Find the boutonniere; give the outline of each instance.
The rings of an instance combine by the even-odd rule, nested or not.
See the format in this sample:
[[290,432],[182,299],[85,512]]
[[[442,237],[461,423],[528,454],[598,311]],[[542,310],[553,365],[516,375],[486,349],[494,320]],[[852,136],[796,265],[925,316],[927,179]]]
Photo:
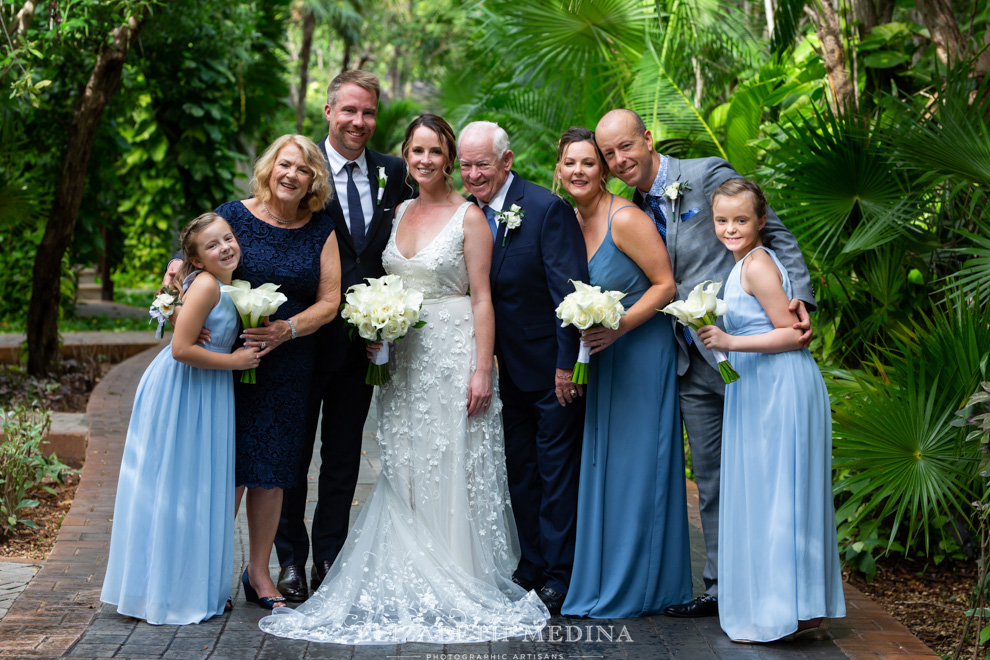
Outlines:
[[495,218],[498,223],[503,223],[507,226],[503,236],[502,246],[505,246],[507,237],[510,230],[519,227],[522,221],[524,213],[523,209],[516,204],[512,204],[507,211],[503,210],[496,213]]
[[676,200],[680,196],[686,191],[691,190],[691,187],[687,181],[678,181],[669,185],[664,189],[663,194],[672,201]]
[[388,179],[384,167],[379,166],[377,169],[378,171],[377,179],[378,185],[378,189],[376,205],[380,205],[382,201],[386,184]]

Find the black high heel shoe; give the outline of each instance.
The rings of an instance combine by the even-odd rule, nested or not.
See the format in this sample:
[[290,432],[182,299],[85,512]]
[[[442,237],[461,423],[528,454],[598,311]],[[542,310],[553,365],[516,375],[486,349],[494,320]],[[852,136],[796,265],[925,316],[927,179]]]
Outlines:
[[250,584],[247,567],[242,575],[242,584],[246,601],[250,603],[254,603],[267,610],[274,610],[277,603],[285,603],[286,599],[282,596],[272,597],[259,597],[256,591]]

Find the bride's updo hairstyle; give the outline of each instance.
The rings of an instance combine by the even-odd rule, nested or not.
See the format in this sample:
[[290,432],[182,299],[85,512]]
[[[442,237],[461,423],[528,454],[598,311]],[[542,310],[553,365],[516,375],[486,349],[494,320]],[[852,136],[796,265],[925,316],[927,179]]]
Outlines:
[[558,191],[561,187],[560,166],[568,147],[573,144],[583,142],[589,142],[593,145],[601,172],[600,187],[605,190],[608,176],[610,172],[603,155],[596,142],[594,133],[588,129],[577,125],[566,130],[559,139],[556,152],[556,162],[552,187],[552,191],[559,195]]
[[[448,188],[453,190],[453,180],[452,175],[454,164],[457,158],[456,140],[451,126],[441,117],[434,114],[426,113],[413,120],[407,128],[401,150],[403,159],[408,163],[408,152],[413,133],[420,127],[424,127],[433,131],[437,136],[444,153],[445,163],[442,171]],[[406,182],[413,188],[413,182],[409,180],[410,176],[407,167]]]

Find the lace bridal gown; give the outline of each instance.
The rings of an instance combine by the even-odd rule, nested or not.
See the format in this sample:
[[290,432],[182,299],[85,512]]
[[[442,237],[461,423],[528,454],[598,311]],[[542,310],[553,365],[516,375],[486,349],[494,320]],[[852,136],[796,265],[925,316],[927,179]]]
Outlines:
[[406,286],[421,290],[425,296],[420,318],[428,323],[392,346],[392,379],[378,391],[378,432],[382,470],[344,546],[318,591],[295,610],[279,608],[259,622],[262,630],[278,636],[344,644],[421,642],[440,643],[475,642],[538,635],[550,616],[535,592],[527,592],[510,580],[520,553],[507,490],[500,402],[495,392],[489,411],[467,418],[467,388],[476,363],[476,344],[463,247],[463,218],[469,203],[464,203],[430,244],[408,260],[397,249],[394,236],[408,202],[399,209],[382,259],[388,273],[402,276]]

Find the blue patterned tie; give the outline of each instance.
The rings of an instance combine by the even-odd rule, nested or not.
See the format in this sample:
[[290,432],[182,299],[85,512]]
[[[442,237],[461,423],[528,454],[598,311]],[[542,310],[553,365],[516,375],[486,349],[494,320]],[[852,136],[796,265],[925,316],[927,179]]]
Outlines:
[[365,232],[365,221],[362,204],[361,197],[353,178],[353,170],[359,166],[354,162],[348,162],[345,166],[347,173],[347,191],[348,211],[350,222],[350,231],[356,252],[360,253],[364,246],[366,237]]
[[653,212],[654,222],[665,244],[666,244],[667,228],[665,216],[663,209],[664,203],[663,196],[647,194],[645,197],[649,205]]
[[490,206],[486,205],[482,209],[484,212],[493,235],[494,238],[497,233],[497,228],[498,226],[495,220],[495,212]]

